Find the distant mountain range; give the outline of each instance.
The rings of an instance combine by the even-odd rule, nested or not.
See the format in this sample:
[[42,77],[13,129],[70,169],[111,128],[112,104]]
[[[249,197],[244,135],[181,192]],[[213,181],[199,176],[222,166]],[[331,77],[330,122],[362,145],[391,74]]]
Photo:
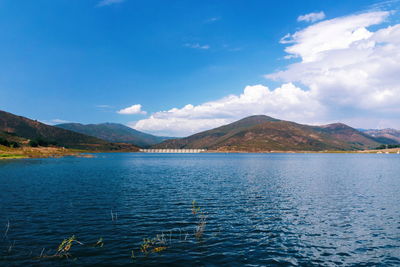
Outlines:
[[227,151],[246,151],[250,152],[279,150],[280,151],[299,151],[344,150],[353,150],[375,148],[381,144],[378,140],[371,136],[350,127],[344,124],[338,123],[321,126],[314,126],[304,125],[288,121],[280,120],[262,115],[257,116],[251,116],[227,125],[203,132],[184,138],[168,140],[153,146],[155,148],[205,148],[210,150]]
[[66,123],[60,124],[54,126],[61,128],[79,133],[95,137],[112,142],[130,143],[140,147],[145,148],[149,147],[155,144],[160,143],[168,139],[171,139],[171,137],[162,137],[156,136],[138,131],[124,125],[116,123],[87,124],[86,125],[77,123]]
[[400,144],[400,130],[390,129],[361,129],[359,130],[369,135],[374,137],[380,142],[384,144]]
[[251,116],[217,128],[195,134],[188,137],[172,139],[147,134],[130,128],[121,124],[112,123],[92,124],[85,125],[77,123],[70,123],[53,126],[47,125],[34,120],[12,114],[4,111],[0,111],[0,138],[4,143],[23,142],[27,143],[31,140],[40,140],[53,145],[71,148],[104,151],[139,151],[138,147],[167,148],[203,148],[211,150],[226,151],[260,152],[265,151],[312,151],[335,150],[355,150],[375,148],[383,144],[400,144],[400,131],[391,129],[377,130],[357,130],[344,124],[338,123],[320,126],[305,125],[277,119],[262,115]]
[[47,125],[40,122],[12,114],[4,111],[0,111],[0,132],[3,133],[2,138],[9,136],[16,136],[28,140],[39,140],[40,142],[62,147],[80,149],[103,151],[123,150],[128,151],[138,151],[138,147],[131,144],[113,143],[94,137],[82,134],[56,127]]

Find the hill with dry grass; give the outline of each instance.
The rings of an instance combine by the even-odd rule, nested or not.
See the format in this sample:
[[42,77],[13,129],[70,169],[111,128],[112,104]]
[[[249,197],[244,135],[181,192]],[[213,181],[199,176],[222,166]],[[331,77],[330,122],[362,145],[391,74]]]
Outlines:
[[114,143],[102,140],[98,138],[74,132],[45,124],[38,121],[15,115],[4,111],[0,111],[0,137],[9,142],[17,142],[18,144],[23,146],[35,143],[35,146],[49,146],[60,147],[98,151],[138,151],[137,147],[131,144],[118,143]]
[[333,124],[322,126],[312,126],[300,124],[293,122],[280,120],[262,115],[251,116],[230,124],[189,136],[189,137],[164,141],[160,144],[154,146],[154,148],[203,148],[211,150],[226,151],[243,151],[248,152],[271,151],[312,151],[335,150],[354,150],[374,148],[381,145],[376,139],[344,124]]

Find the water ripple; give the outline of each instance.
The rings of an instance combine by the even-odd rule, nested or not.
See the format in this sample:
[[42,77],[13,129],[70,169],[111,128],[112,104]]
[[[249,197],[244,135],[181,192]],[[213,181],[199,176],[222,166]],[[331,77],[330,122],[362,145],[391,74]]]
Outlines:
[[[399,155],[308,154],[220,154],[170,155],[169,154],[102,154],[95,158],[38,159],[0,162],[0,229],[10,223],[0,235],[0,265],[39,265],[43,266],[98,265],[138,265],[155,266],[172,264],[178,266],[196,265],[201,266],[227,265],[234,266],[400,266],[400,187],[399,178],[400,168]],[[41,253],[52,255],[62,240],[74,234],[84,244],[94,244],[102,236],[105,247],[73,246],[70,259],[38,259]],[[166,251],[144,255],[139,250],[144,238],[155,238],[158,234],[165,241]],[[199,221],[191,211],[193,199],[201,206],[207,221],[203,237],[199,239],[193,236]],[[130,258],[133,249],[136,258]]]

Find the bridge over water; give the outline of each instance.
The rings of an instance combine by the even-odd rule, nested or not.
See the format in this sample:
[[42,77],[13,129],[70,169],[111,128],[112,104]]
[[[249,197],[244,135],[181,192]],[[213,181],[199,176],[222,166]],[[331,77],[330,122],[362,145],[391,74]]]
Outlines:
[[208,150],[204,149],[140,149],[140,152],[149,153],[198,153],[205,152]]

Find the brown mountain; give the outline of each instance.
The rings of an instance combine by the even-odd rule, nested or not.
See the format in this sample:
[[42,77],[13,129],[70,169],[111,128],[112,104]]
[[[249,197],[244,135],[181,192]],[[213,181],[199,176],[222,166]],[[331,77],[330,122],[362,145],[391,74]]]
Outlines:
[[169,140],[154,146],[154,148],[205,148],[210,150],[229,151],[247,151],[251,152],[276,150],[285,151],[299,151],[306,150],[311,151],[334,150],[353,150],[378,147],[380,143],[375,140],[371,137],[343,124],[333,124],[322,126],[314,126],[304,125],[288,121],[279,120],[263,115],[251,116],[230,124],[196,134],[185,138]]
[[370,129],[366,130],[361,130],[365,133],[371,136],[385,144],[400,144],[400,130],[392,129]]
[[345,142],[357,148],[374,148],[379,146],[380,142],[374,138],[369,135],[355,129],[347,125],[340,123],[331,124],[315,127],[316,130],[330,135],[335,138]]
[[136,130],[121,124],[115,123],[88,124],[85,125],[78,123],[67,123],[63,124],[54,125],[57,127],[76,132],[87,135],[92,136],[111,142],[124,143],[128,143],[133,144],[140,147],[149,147],[152,145],[160,143],[165,140],[173,138],[168,137],[164,137],[156,136],[142,132]]
[[27,139],[34,140],[40,140],[47,143],[68,148],[85,149],[90,150],[107,151],[118,150],[137,151],[138,149],[136,146],[129,144],[107,142],[98,138],[51,126],[44,124],[43,123],[20,116],[15,115],[4,111],[0,111],[0,131],[3,132]]

